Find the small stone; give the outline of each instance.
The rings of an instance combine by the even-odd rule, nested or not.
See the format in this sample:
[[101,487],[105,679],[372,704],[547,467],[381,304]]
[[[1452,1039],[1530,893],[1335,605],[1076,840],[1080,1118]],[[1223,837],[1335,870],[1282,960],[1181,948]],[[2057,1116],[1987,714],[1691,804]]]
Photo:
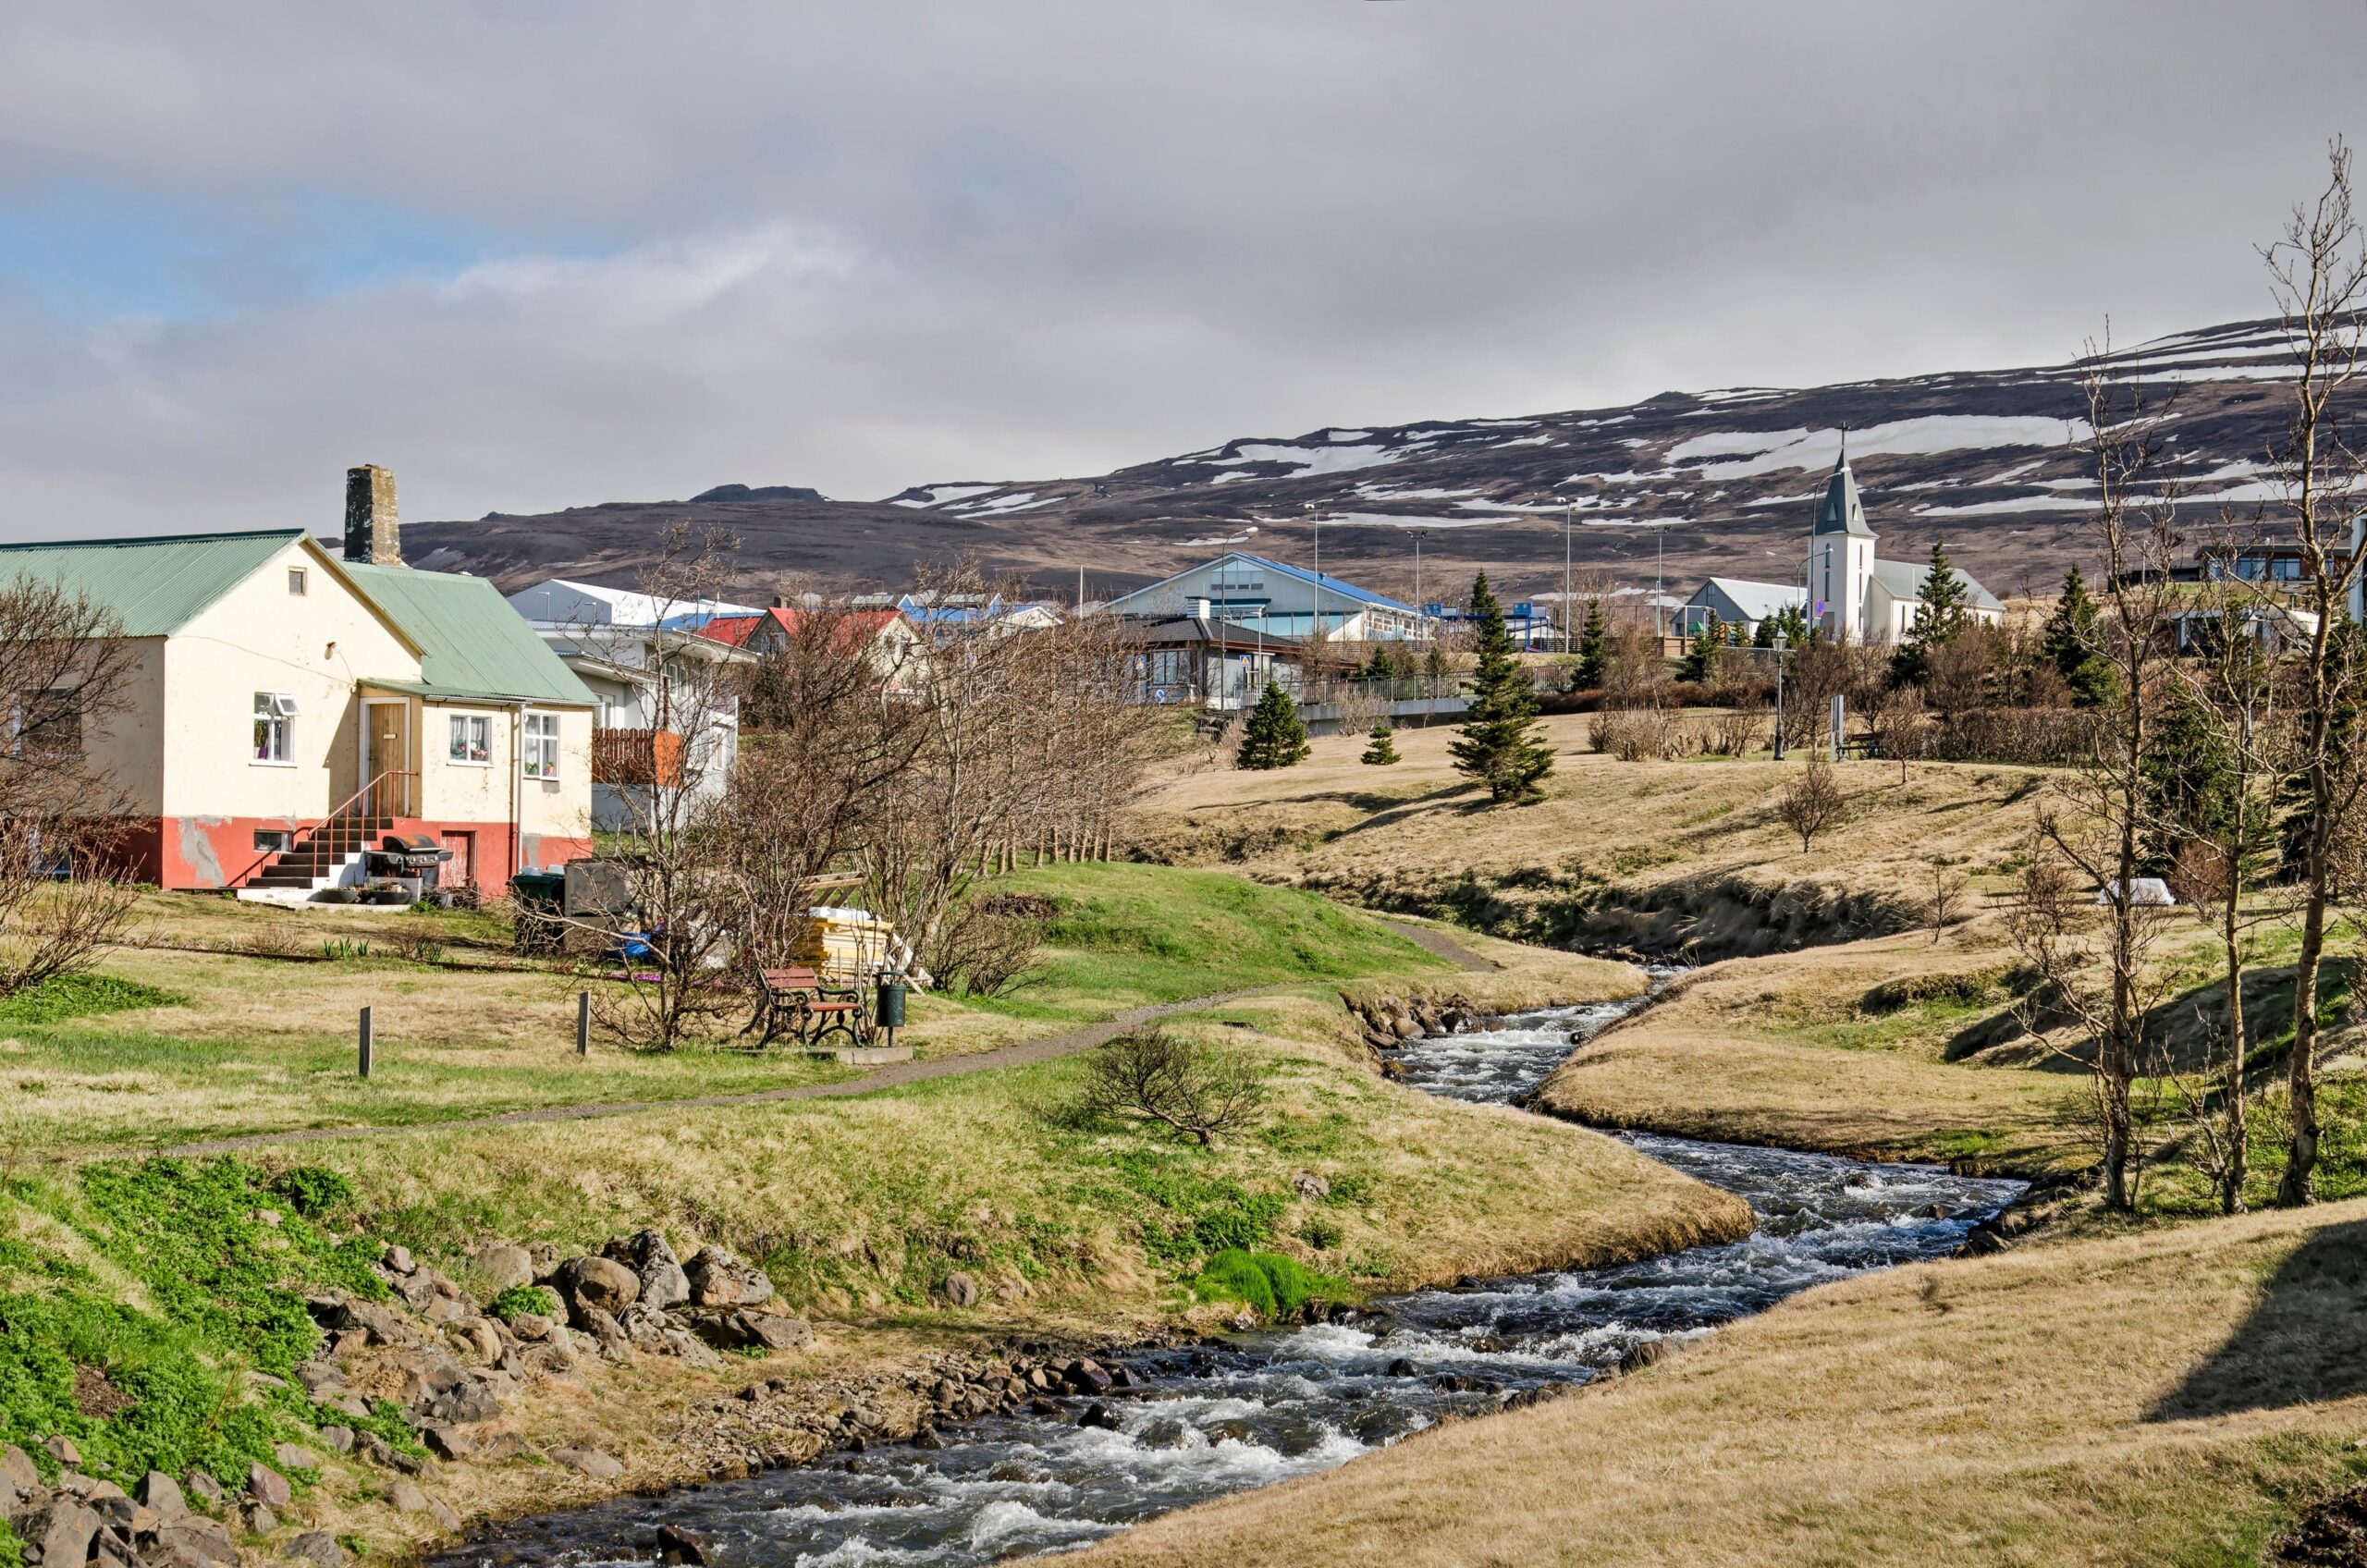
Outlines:
[[158,1550],[200,1562],[235,1565],[239,1558],[227,1527],[216,1520],[193,1515],[166,1524],[158,1533]]
[[430,1452],[446,1460],[460,1460],[474,1452],[477,1446],[475,1439],[465,1432],[452,1427],[439,1424],[430,1424],[420,1428],[421,1439]]
[[1097,1402],[1089,1405],[1078,1419],[1078,1426],[1085,1427],[1094,1427],[1113,1430],[1119,1427],[1119,1418],[1104,1404]]
[[258,1501],[248,1503],[242,1514],[242,1523],[250,1533],[260,1536],[269,1534],[277,1528],[278,1519],[275,1510]]
[[265,1507],[276,1509],[285,1508],[292,1502],[292,1488],[283,1474],[257,1462],[250,1466],[247,1489],[250,1495]]
[[448,1533],[460,1531],[462,1522],[458,1513],[440,1499],[430,1497],[429,1501],[431,1513],[442,1529]]
[[547,1339],[554,1325],[550,1317],[536,1313],[521,1313],[511,1319],[509,1326],[512,1333],[521,1341],[537,1342]]
[[551,1450],[550,1458],[559,1464],[596,1479],[612,1481],[622,1475],[624,1467],[617,1459],[596,1449],[571,1446]]
[[275,1463],[282,1471],[318,1469],[322,1462],[319,1455],[305,1448],[292,1443],[281,1443],[275,1446],[274,1452]]
[[269,1228],[277,1229],[284,1223],[284,1215],[279,1211],[268,1208],[258,1208],[252,1212],[251,1218],[258,1223]]
[[138,1506],[120,1488],[110,1482],[101,1480],[93,1482],[82,1495],[82,1501],[111,1525],[127,1526],[131,1524]]
[[79,1568],[89,1557],[92,1542],[103,1525],[98,1513],[78,1502],[61,1498],[28,1516],[18,1525],[18,1534],[26,1544],[40,1549],[43,1568]]
[[979,1289],[974,1277],[966,1271],[955,1270],[949,1274],[943,1283],[942,1291],[949,1302],[956,1307],[968,1308],[975,1305],[979,1296]]
[[188,1494],[198,1499],[200,1502],[208,1507],[219,1507],[225,1500],[225,1490],[218,1481],[208,1473],[201,1470],[192,1470],[186,1478],[185,1488]]
[[424,1513],[430,1511],[429,1500],[424,1492],[414,1483],[407,1479],[395,1482],[388,1490],[387,1497],[391,1505],[402,1513]]
[[527,1450],[522,1437],[514,1432],[503,1431],[493,1433],[479,1444],[475,1457],[481,1463],[502,1463],[521,1457]]
[[708,1562],[708,1543],[705,1537],[673,1524],[664,1524],[657,1528],[656,1537],[659,1563],[670,1565],[703,1565]]
[[313,1361],[301,1365],[296,1370],[297,1378],[307,1393],[316,1399],[343,1390],[346,1378],[342,1369],[332,1362]]
[[318,1428],[316,1434],[323,1444],[333,1452],[342,1455],[351,1452],[355,1445],[356,1436],[352,1428],[340,1425],[332,1425]]
[[288,1542],[283,1553],[286,1557],[316,1564],[318,1568],[341,1568],[348,1560],[348,1554],[333,1535],[326,1531],[313,1530],[301,1533]]
[[382,1256],[382,1263],[389,1272],[399,1275],[409,1275],[415,1272],[417,1265],[409,1248],[399,1245],[388,1245]]
[[812,1343],[815,1336],[810,1325],[804,1320],[773,1314],[744,1313],[737,1315],[754,1341],[771,1351],[786,1351],[804,1348]]
[[1301,1197],[1310,1200],[1318,1201],[1329,1196],[1330,1185],[1326,1179],[1313,1171],[1302,1170],[1295,1173],[1293,1179],[1294,1188]]
[[43,1444],[45,1451],[61,1464],[69,1467],[80,1467],[80,1462],[79,1448],[71,1439],[62,1435],[48,1438]]
[[42,1484],[38,1468],[24,1451],[14,1444],[0,1448],[0,1480],[5,1480],[21,1493],[29,1492]]
[[495,1293],[532,1283],[535,1273],[531,1255],[524,1249],[510,1243],[497,1242],[482,1246],[472,1255],[472,1263],[478,1276],[489,1291]]
[[580,1316],[595,1309],[612,1315],[637,1299],[640,1282],[631,1269],[610,1258],[588,1256],[569,1260],[558,1271],[559,1292]]
[[176,1519],[189,1513],[183,1488],[168,1475],[152,1469],[140,1482],[137,1494],[140,1503],[166,1520]]

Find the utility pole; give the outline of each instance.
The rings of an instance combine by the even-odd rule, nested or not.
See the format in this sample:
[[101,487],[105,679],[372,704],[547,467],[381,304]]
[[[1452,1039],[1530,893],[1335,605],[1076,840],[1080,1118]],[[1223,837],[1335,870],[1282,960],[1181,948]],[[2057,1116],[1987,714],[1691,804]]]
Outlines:
[[1572,501],[1565,511],[1564,547],[1564,562],[1561,612],[1564,651],[1566,655],[1571,650],[1572,582],[1571,563],[1571,543],[1576,507]]
[[1656,635],[1664,640],[1666,635],[1663,621],[1664,611],[1662,606],[1663,594],[1665,524],[1656,527],[1656,565],[1654,596]]
[[1303,503],[1303,508],[1310,514],[1314,536],[1313,547],[1315,607],[1314,612],[1314,627],[1315,640],[1319,643],[1324,640],[1322,615],[1323,582],[1320,566],[1320,517],[1314,502]]

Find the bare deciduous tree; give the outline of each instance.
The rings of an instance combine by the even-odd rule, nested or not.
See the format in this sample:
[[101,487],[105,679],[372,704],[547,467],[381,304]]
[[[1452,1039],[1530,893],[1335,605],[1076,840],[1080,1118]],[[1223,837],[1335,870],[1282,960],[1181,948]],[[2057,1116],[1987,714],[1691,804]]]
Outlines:
[[1969,877],[1943,857],[1934,856],[1929,863],[1931,893],[1926,904],[1926,913],[1931,925],[1932,945],[1937,945],[1948,926],[1960,921],[1968,898]]
[[1815,838],[1846,821],[1850,813],[1850,804],[1835,776],[1835,769],[1818,753],[1811,753],[1808,765],[1780,790],[1775,807],[1776,818],[1800,838],[1803,854],[1810,851]]
[[1242,1053],[1155,1028],[1120,1035],[1097,1048],[1086,1057],[1082,1103],[1087,1111],[1162,1124],[1210,1146],[1220,1133],[1253,1124],[1260,1113],[1265,1085],[1255,1063]]
[[2301,595],[2316,619],[2302,651],[2293,721],[2294,771],[2307,791],[2299,843],[2300,938],[2296,968],[2288,1090],[2291,1136],[2276,1201],[2288,1206],[2312,1202],[2320,1138],[2314,1072],[2322,1025],[2317,992],[2337,869],[2335,851],[2367,779],[2357,764],[2344,715],[2359,702],[2362,673],[2354,638],[2342,634],[2349,594],[2362,563],[2348,545],[2362,487],[2362,458],[2348,437],[2338,402],[2357,380],[2367,342],[2358,312],[2367,301],[2367,250],[2353,206],[2350,150],[2338,140],[2329,150],[2329,183],[2312,205],[2296,208],[2278,240],[2262,251],[2296,363],[2291,428],[2275,465],[2302,566]]
[[2090,344],[2081,370],[2088,431],[2083,443],[2100,485],[2094,532],[2104,569],[2104,613],[2089,633],[2093,655],[2113,667],[2122,704],[2106,715],[2095,745],[2076,766],[2052,781],[2052,797],[2036,814],[2043,854],[2034,852],[2033,864],[2055,857],[2100,889],[2107,917],[2101,986],[2087,981],[2090,951],[2065,939],[2061,925],[2025,917],[2008,926],[2078,1023],[2089,1052],[2108,1207],[2126,1212],[2135,1206],[2131,1095],[2144,1054],[2143,1032],[2152,991],[2161,982],[2148,971],[2165,912],[2141,900],[2138,888],[2150,824],[2149,771],[2177,600],[2168,565],[2176,540],[2173,496],[2157,466],[2153,436],[2159,421],[2138,377],[2116,374],[2107,340]]
[[104,608],[53,583],[21,578],[0,587],[0,995],[8,995],[85,967],[98,949],[119,936],[129,918],[135,892],[117,872],[115,855],[130,802],[122,789],[91,755],[91,745],[125,708],[137,653]]

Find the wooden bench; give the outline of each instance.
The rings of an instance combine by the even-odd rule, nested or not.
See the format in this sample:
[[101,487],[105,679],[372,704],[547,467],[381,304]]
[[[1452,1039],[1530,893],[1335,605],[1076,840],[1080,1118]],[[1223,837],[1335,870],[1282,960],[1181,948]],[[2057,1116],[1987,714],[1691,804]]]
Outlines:
[[784,1033],[805,1044],[815,1046],[833,1033],[844,1034],[850,1046],[862,1046],[870,1033],[861,987],[828,986],[813,968],[761,970],[758,975],[758,1000],[755,1014],[742,1033],[742,1036],[763,1027],[757,1048],[762,1048]]

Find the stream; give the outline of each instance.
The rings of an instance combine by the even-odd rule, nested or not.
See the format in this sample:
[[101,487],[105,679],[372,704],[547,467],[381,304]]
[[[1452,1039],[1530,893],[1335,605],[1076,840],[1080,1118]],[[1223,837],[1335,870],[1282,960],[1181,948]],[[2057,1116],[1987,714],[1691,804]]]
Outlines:
[[[1640,1152],[1747,1199],[1760,1221],[1752,1237],[1631,1264],[1497,1279],[1375,1300],[1354,1321],[1238,1332],[1220,1342],[1118,1357],[1146,1387],[1112,1406],[1118,1428],[1082,1427],[1040,1415],[993,1416],[945,1429],[941,1452],[896,1445],[654,1498],[621,1498],[582,1511],[513,1522],[440,1560],[442,1567],[648,1562],[654,1528],[670,1523],[709,1537],[719,1562],[754,1568],[846,1568],[883,1563],[947,1568],[1077,1547],[1178,1507],[1343,1464],[1452,1415],[1479,1415],[1544,1385],[1588,1381],[1646,1341],[1695,1338],[1817,1283],[1954,1252],[1972,1226],[2013,1199],[2021,1182],[1956,1177],[1936,1167],[1886,1164],[1637,1133],[1621,1135]],[[1641,1004],[1635,1001],[1542,1010],[1455,1036],[1408,1041],[1394,1053],[1410,1084],[1466,1101],[1512,1103],[1526,1097],[1581,1040]]]

